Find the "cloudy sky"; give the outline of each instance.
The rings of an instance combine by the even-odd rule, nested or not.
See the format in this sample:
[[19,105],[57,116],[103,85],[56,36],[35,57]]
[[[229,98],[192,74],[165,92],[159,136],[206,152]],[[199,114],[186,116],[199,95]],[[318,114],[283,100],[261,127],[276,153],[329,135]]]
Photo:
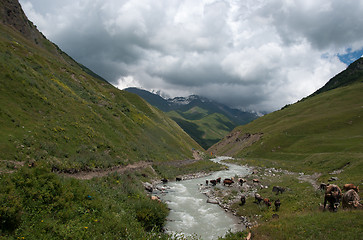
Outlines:
[[347,64],[363,55],[363,0],[171,0],[19,0],[29,19],[51,40],[71,56],[94,71],[119,88],[134,86],[149,90],[160,90],[171,97],[198,94],[241,109],[259,111],[272,111],[305,97],[324,85],[330,78],[346,68]]

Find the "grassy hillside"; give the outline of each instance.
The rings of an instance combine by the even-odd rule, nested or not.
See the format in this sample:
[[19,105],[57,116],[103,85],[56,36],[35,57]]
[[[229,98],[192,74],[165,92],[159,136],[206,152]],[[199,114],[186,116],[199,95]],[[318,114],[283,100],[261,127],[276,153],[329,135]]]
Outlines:
[[204,148],[207,149],[231,131],[235,125],[235,124],[228,119],[225,115],[218,113],[209,114],[206,110],[198,107],[194,107],[185,112],[179,111],[171,111],[166,114],[171,118],[192,137],[196,141]]
[[[128,163],[141,160],[161,161],[191,158],[192,154],[191,149],[200,147],[179,126],[160,111],[152,107],[137,95],[119,90],[103,80],[91,76],[78,64],[61,52],[54,54],[46,49],[28,40],[15,30],[4,25],[0,25],[0,80],[0,122],[2,129],[0,136],[0,159],[21,161],[47,159],[58,168],[106,167],[111,165]],[[52,44],[48,43],[50,49]]]
[[[321,172],[326,174],[335,170],[344,169],[343,173],[348,179],[359,181],[361,180],[361,172],[357,169],[362,169],[363,165],[363,110],[362,106],[363,98],[363,83],[356,83],[351,85],[339,88],[317,95],[279,111],[272,113],[260,118],[249,124],[236,128],[233,132],[239,132],[240,136],[246,133],[262,133],[263,135],[257,142],[249,147],[241,148],[232,155],[243,158],[258,159],[266,165],[273,165],[298,171],[310,172]],[[211,150],[219,154],[223,154],[240,143],[235,143],[223,145],[223,139],[218,150],[216,144]]]
[[[324,200],[324,192],[317,189],[321,181],[327,183],[331,177],[337,177],[336,181],[331,182],[341,187],[347,183],[359,184],[362,189],[363,177],[362,171],[363,167],[363,77],[362,72],[357,76],[348,69],[338,76],[355,76],[355,80],[347,84],[344,77],[342,83],[337,83],[338,87],[320,92],[297,103],[280,110],[264,116],[246,125],[238,127],[223,139],[208,150],[219,155],[230,155],[238,158],[235,163],[252,165],[261,167],[259,173],[250,177],[260,179],[262,185],[270,187],[257,191],[265,198],[275,200],[279,198],[281,202],[281,209],[277,212],[271,208],[260,206],[253,202],[253,197],[248,198],[246,205],[242,206],[235,204],[234,208],[240,214],[258,222],[260,226],[253,228],[254,239],[325,239],[328,234],[330,239],[343,239],[346,232],[355,231],[350,237],[357,240],[363,233],[363,226],[359,220],[363,215],[363,210],[355,210],[351,211],[339,209],[338,213],[324,212],[320,206]],[[283,194],[277,196],[271,191],[271,187],[279,185],[289,189]],[[287,169],[297,174],[284,174],[276,169]],[[309,179],[308,183],[301,179]],[[359,196],[363,197],[360,191]]]

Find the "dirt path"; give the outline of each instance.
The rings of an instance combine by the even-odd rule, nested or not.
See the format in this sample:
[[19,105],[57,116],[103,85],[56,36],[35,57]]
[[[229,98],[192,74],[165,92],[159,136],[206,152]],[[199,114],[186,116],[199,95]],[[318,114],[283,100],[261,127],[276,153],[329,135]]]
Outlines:
[[60,175],[64,176],[78,179],[83,180],[87,180],[91,179],[95,177],[103,177],[113,172],[122,173],[128,170],[136,170],[145,168],[151,166],[151,162],[139,162],[125,166],[118,166],[107,169],[105,169],[94,171],[84,171],[76,173],[71,174],[67,173],[60,173]]

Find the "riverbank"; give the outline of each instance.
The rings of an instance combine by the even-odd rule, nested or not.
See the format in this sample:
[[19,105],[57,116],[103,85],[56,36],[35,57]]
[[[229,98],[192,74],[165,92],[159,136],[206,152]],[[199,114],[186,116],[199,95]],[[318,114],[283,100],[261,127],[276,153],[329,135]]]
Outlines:
[[[208,202],[212,204],[217,204],[227,212],[238,218],[240,222],[247,228],[257,227],[262,216],[260,213],[260,209],[266,207],[256,203],[257,210],[256,213],[251,215],[251,212],[242,216],[239,208],[243,206],[241,201],[241,197],[244,196],[246,201],[255,203],[255,194],[261,192],[261,190],[266,191],[270,190],[271,192],[274,186],[273,182],[276,181],[280,182],[279,185],[284,186],[285,191],[293,191],[282,179],[284,175],[296,179],[300,182],[307,182],[315,189],[319,187],[317,180],[320,174],[307,175],[302,173],[296,173],[281,169],[271,168],[267,168],[244,165],[242,166],[251,169],[251,174],[245,176],[241,175],[230,176],[229,178],[233,179],[234,183],[229,186],[223,186],[223,184],[218,184],[214,186],[205,184],[200,187],[200,191],[208,197]],[[275,213],[274,217],[278,217],[278,213]],[[243,181],[242,185],[238,180]]]

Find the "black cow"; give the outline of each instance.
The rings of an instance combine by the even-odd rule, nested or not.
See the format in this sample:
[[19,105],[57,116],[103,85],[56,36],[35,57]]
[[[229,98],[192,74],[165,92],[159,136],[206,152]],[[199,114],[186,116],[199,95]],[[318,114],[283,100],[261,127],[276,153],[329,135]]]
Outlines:
[[243,194],[240,199],[241,200],[241,204],[239,204],[243,206],[246,202],[246,198]]
[[329,185],[326,190],[324,200],[324,210],[326,207],[327,201],[329,204],[329,209],[333,211],[337,211],[337,209],[340,203],[342,197],[342,193],[340,188],[336,185]]
[[282,194],[286,189],[282,187],[278,186],[273,186],[272,192],[276,192],[276,196],[277,195],[280,193]]
[[277,199],[277,201],[276,199],[274,203],[275,207],[275,211],[278,211],[280,207],[281,203],[279,199]]

